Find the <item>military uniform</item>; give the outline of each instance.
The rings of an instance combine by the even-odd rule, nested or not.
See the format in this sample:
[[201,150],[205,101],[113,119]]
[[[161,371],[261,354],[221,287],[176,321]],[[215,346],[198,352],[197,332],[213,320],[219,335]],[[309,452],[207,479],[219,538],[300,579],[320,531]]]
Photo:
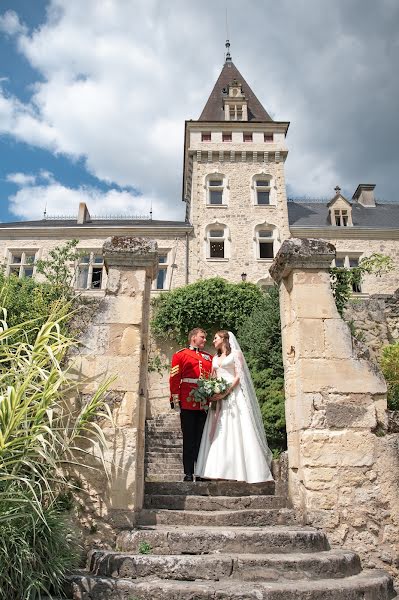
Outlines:
[[191,391],[197,387],[198,378],[204,373],[210,375],[212,368],[212,357],[209,353],[194,347],[190,346],[177,352],[173,355],[170,376],[170,400],[172,408],[176,404],[180,404],[180,416],[183,439],[183,460],[184,472],[186,476],[193,476],[194,470],[194,464],[197,458],[207,413],[199,403],[190,398]]

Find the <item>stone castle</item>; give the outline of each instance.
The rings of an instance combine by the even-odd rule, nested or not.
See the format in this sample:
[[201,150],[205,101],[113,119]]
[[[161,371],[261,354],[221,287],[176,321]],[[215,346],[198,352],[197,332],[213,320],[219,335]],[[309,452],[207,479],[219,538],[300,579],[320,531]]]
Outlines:
[[[76,220],[46,220],[1,224],[0,241],[8,273],[35,277],[35,261],[66,240],[77,238],[82,252],[75,287],[101,299],[92,315],[79,353],[71,357],[71,367],[82,381],[82,393],[92,394],[99,381],[112,374],[110,405],[114,423],[101,422],[108,445],[101,468],[78,473],[86,490],[82,523],[88,540],[98,548],[89,555],[87,571],[71,576],[73,600],[142,598],[199,599],[274,599],[389,600],[395,596],[391,579],[378,568],[385,567],[396,577],[399,572],[398,434],[390,429],[386,400],[386,384],[378,370],[359,351],[336,308],[331,291],[329,269],[332,263],[354,266],[361,257],[378,251],[391,255],[396,268],[384,279],[366,278],[354,294],[391,293],[398,287],[399,270],[397,245],[399,206],[375,202],[373,185],[360,184],[349,202],[337,187],[330,203],[287,202],[284,173],[288,124],[272,120],[232,62],[228,51],[222,72],[198,121],[187,121],[184,148],[183,198],[187,207],[185,222],[91,218],[88,208],[82,203]],[[285,380],[288,464],[274,464],[275,485],[248,486],[240,482],[182,483],[179,469],[181,445],[177,414],[162,414],[169,409],[148,371],[150,297],[165,290],[216,275],[235,282],[247,279],[264,287],[279,284]],[[98,466],[96,448],[86,466]],[[144,543],[152,549],[150,557],[139,552]]]
[[349,201],[337,186],[329,202],[287,201],[284,168],[288,153],[286,141],[289,123],[272,119],[234,64],[227,45],[226,58],[220,75],[198,120],[186,120],[184,141],[183,200],[186,204],[186,221],[163,221],[144,218],[102,219],[91,217],[88,206],[81,204],[76,219],[47,219],[0,224],[0,251],[8,271],[23,276],[35,276],[35,260],[45,257],[50,249],[69,239],[79,239],[79,248],[88,252],[82,257],[75,283],[76,288],[95,295],[102,295],[106,287],[106,276],[101,250],[104,240],[113,235],[130,235],[147,237],[157,241],[159,253],[158,275],[152,289],[154,294],[204,278],[220,276],[234,283],[246,279],[266,288],[273,284],[269,274],[269,267],[283,241],[291,237],[327,239],[337,247],[336,266],[356,267],[360,258],[378,252],[391,256],[396,269],[382,280],[366,275],[360,288],[354,290],[355,294],[392,293],[399,285],[399,204],[376,202],[373,184],[360,184]]

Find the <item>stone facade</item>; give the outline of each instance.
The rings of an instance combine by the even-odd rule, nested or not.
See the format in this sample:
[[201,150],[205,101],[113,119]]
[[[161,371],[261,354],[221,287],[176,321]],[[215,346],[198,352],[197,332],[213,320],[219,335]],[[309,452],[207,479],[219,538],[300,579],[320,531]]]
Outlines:
[[292,239],[283,243],[270,272],[280,286],[280,292],[285,380],[290,499],[302,514],[306,523],[322,527],[336,546],[347,546],[359,552],[365,566],[373,567],[387,565],[394,574],[398,575],[399,559],[398,529],[399,523],[399,504],[398,500],[399,464],[397,449],[399,438],[396,434],[387,435],[386,384],[376,365],[358,356],[348,327],[338,314],[330,288],[328,269],[335,252],[333,245],[321,240],[304,240]]
[[[284,162],[272,162],[254,161],[252,157],[250,161],[230,162],[229,155],[224,162],[212,162],[193,159],[193,169],[192,200],[190,206],[190,219],[194,228],[194,238],[191,243],[190,264],[190,280],[195,281],[202,278],[220,276],[233,282],[241,282],[241,273],[246,272],[248,280],[262,283],[268,279],[268,270],[273,258],[259,258],[259,231],[270,231],[274,253],[278,251],[282,240],[289,237],[288,217],[286,207],[284,168]],[[211,205],[208,200],[207,185],[208,178],[221,176],[224,180],[224,203],[220,205]],[[267,205],[257,205],[254,197],[256,193],[254,182],[257,176],[270,177],[271,187],[271,203]],[[225,257],[221,258],[209,258],[209,245],[212,239],[208,232],[224,228]]]

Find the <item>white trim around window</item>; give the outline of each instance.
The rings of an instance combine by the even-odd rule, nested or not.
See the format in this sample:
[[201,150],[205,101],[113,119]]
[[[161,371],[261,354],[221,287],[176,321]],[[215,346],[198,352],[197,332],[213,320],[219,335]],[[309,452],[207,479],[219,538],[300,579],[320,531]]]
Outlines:
[[6,256],[7,263],[6,266],[6,276],[13,274],[20,278],[25,277],[33,278],[36,273],[36,263],[39,257],[39,248],[8,248]]
[[217,208],[226,207],[228,203],[228,191],[227,178],[223,173],[215,172],[206,175],[204,184],[205,190],[205,205],[212,208]]
[[256,225],[254,232],[254,251],[256,260],[261,261],[266,261],[271,262],[275,257],[280,245],[279,241],[278,230],[274,225],[265,222],[260,224]]
[[76,270],[74,289],[81,290],[100,290],[105,288],[105,268],[103,255],[101,249],[95,249],[77,248],[81,254],[78,262],[75,266]]
[[274,188],[274,182],[270,173],[262,172],[252,176],[251,181],[252,200],[254,205],[264,208],[275,207],[276,205],[276,192]]
[[208,261],[225,261],[230,259],[230,238],[228,226],[218,222],[206,225],[204,238],[205,246],[205,256]]

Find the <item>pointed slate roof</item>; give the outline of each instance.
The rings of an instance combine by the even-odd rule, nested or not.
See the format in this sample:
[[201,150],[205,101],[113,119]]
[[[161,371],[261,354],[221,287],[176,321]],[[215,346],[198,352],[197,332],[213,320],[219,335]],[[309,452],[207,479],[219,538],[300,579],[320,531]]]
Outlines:
[[242,84],[242,88],[248,103],[248,122],[272,122],[273,120],[264,108],[252,90],[234,64],[231,60],[226,60],[222,70],[218,79],[199,118],[199,121],[224,121],[223,97],[227,95],[223,90],[235,79]]

